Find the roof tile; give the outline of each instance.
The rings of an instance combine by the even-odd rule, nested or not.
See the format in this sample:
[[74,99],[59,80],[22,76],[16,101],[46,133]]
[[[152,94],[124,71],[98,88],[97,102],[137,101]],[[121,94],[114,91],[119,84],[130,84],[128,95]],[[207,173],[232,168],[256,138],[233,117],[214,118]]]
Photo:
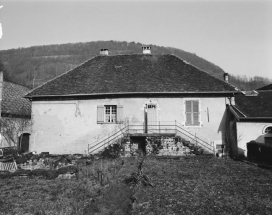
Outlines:
[[27,97],[54,95],[66,95],[85,94],[90,95],[94,94],[115,93],[127,93],[172,92],[224,92],[235,91],[234,87],[222,80],[212,76],[205,72],[187,63],[176,56],[167,54],[161,55],[151,55],[136,54],[132,55],[98,56],[93,58],[74,69],[44,84],[30,92]]

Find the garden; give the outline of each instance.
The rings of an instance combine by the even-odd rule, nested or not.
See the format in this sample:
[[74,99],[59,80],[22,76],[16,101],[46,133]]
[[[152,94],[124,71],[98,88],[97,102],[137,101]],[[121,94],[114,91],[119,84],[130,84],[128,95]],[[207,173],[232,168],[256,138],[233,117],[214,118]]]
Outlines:
[[[64,167],[60,167],[57,171],[52,169],[52,174],[45,174],[39,173],[39,169],[31,171],[25,174],[2,174],[0,181],[0,214],[33,214],[37,215],[50,214],[114,214],[118,215],[125,214],[164,214],[255,214],[272,214],[272,172],[241,161],[236,161],[226,157],[220,158],[204,155],[194,155],[168,158],[163,156],[139,156],[111,158],[83,158],[77,159],[72,168],[61,173]],[[69,173],[70,177],[63,177]]]

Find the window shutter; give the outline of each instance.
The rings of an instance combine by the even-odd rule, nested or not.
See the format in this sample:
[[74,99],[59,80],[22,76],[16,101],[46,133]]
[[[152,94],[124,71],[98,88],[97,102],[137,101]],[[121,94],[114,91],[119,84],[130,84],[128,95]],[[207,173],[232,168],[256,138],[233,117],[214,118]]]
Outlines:
[[104,106],[102,105],[98,105],[97,108],[97,123],[104,123]]
[[196,113],[197,112],[198,114],[199,110],[199,101],[192,101],[193,105],[193,112]]
[[185,106],[186,120],[186,125],[191,125],[192,123],[191,110],[192,112],[192,104],[191,106],[192,102],[190,101],[186,101]]
[[192,102],[193,106],[193,124],[195,125],[199,125],[199,101],[194,101]]
[[186,125],[192,125],[192,120],[191,113],[186,113]]
[[123,106],[122,105],[118,105],[117,108],[117,122],[119,123],[123,121]]
[[199,113],[193,113],[193,125],[199,125]]
[[186,101],[186,113],[192,112],[191,111],[191,101]]
[[185,110],[186,116],[186,125],[197,125],[201,124],[199,122],[199,101],[195,100],[189,100],[191,101],[186,101],[185,108],[187,109]]

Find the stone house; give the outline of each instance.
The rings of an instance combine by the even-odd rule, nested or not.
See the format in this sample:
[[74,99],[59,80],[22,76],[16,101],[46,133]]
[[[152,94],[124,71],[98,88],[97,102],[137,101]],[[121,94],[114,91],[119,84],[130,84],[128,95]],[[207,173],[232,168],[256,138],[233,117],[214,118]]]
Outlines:
[[230,154],[233,156],[247,156],[247,143],[253,140],[260,143],[272,144],[272,85],[268,85],[255,91],[248,92],[244,92],[239,94],[235,97],[235,104],[230,104],[227,109],[228,109],[228,125],[226,128],[229,147]]
[[0,147],[18,146],[21,151],[29,151],[29,138],[31,131],[30,132],[31,116],[31,104],[29,100],[24,98],[25,94],[29,92],[28,88],[19,84],[11,82],[12,81],[3,80],[3,74],[4,73],[0,72],[0,111],[1,115],[0,122],[0,130],[1,128],[0,137]]
[[92,153],[104,146],[110,144],[115,140],[126,134],[135,142],[144,147],[144,138],[153,135],[177,135],[193,139],[199,144],[203,145],[213,152],[215,144],[224,144],[225,137],[226,106],[238,91],[234,87],[225,81],[212,76],[196,67],[173,55],[167,54],[151,55],[151,47],[143,47],[143,53],[139,54],[121,55],[110,56],[107,49],[102,49],[99,55],[87,61],[75,68],[59,76],[36,88],[24,97],[31,99],[33,124],[30,142],[30,151],[45,152],[62,154],[71,153]]

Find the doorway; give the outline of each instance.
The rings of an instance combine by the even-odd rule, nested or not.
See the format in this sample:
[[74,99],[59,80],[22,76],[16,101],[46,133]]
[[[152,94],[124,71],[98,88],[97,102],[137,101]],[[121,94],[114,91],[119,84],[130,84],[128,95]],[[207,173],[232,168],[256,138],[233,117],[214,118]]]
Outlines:
[[29,152],[29,138],[30,134],[26,133],[23,133],[19,138],[19,149],[21,153],[28,152]]
[[157,128],[157,104],[153,103],[150,103],[146,105],[147,111],[147,120],[148,130],[150,133],[154,133]]
[[144,136],[131,136],[130,139],[133,144],[138,144],[138,149],[141,150],[145,155],[146,151],[146,137]]

